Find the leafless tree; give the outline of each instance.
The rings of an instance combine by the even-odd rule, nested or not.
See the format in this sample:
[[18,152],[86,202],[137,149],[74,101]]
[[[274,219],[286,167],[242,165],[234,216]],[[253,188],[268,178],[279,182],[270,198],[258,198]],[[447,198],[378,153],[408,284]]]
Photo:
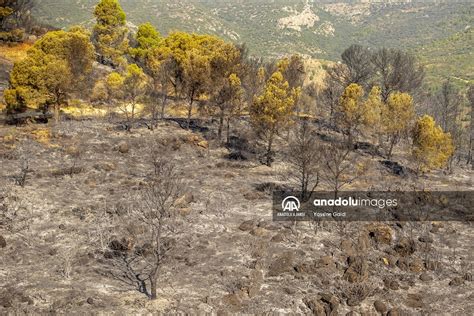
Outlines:
[[307,120],[303,120],[296,126],[294,134],[288,148],[288,161],[291,165],[290,170],[290,179],[297,183],[301,192],[301,199],[304,201],[310,198],[312,193],[319,184],[319,170],[318,166],[320,156],[319,147],[315,137],[315,132]]
[[351,148],[344,142],[340,143],[333,142],[321,149],[320,174],[321,179],[333,190],[336,198],[339,191],[346,186],[352,183],[363,175],[365,171],[363,165],[357,163],[356,157],[352,155]]
[[139,227],[132,238],[112,241],[108,247],[113,251],[108,255],[113,268],[112,275],[121,281],[135,287],[151,299],[157,299],[158,280],[160,269],[177,242],[181,235],[184,220],[174,205],[182,190],[183,184],[180,174],[175,165],[165,158],[155,166],[156,176],[150,182],[147,187],[131,197],[126,216],[118,218],[122,227],[135,220]]
[[450,133],[454,143],[455,149],[455,154],[450,159],[448,168],[451,169],[453,161],[456,155],[460,158],[460,152],[462,151],[463,143],[463,131],[461,123],[461,110],[462,96],[452,83],[448,80],[445,80],[437,93],[434,100],[435,110],[435,116],[436,120],[445,131]]
[[342,77],[344,85],[346,86],[352,83],[355,83],[365,87],[367,86],[373,74],[373,65],[371,61],[371,56],[370,52],[367,48],[357,44],[353,44],[342,53],[341,58],[343,63],[346,67],[346,71],[342,73],[343,77]]
[[405,92],[414,95],[417,93],[423,82],[424,76],[424,71],[422,66],[418,66],[414,56],[406,52],[399,50],[382,48],[373,54],[372,58],[372,62],[375,68],[376,76],[375,84],[381,87],[382,98],[384,102],[386,102],[390,94],[395,91]]
[[335,112],[339,103],[339,100],[343,92],[345,87],[343,83],[339,82],[336,78],[333,73],[336,68],[330,68],[324,80],[324,87],[318,92],[317,99],[320,106],[329,109],[329,119],[331,124],[334,125]]

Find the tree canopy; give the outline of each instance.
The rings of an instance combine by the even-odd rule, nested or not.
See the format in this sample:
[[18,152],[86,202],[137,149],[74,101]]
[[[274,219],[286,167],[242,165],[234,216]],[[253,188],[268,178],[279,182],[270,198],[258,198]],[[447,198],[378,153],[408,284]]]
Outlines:
[[76,81],[76,86],[87,78],[88,74],[92,71],[92,64],[95,50],[89,40],[88,33],[79,27],[68,32],[64,31],[56,31],[48,33],[34,44],[27,54],[27,58],[15,64],[10,77],[10,89],[5,90],[5,97],[8,112],[22,112],[28,107],[46,110],[52,105],[58,107],[66,102],[68,93],[73,89],[72,81]]

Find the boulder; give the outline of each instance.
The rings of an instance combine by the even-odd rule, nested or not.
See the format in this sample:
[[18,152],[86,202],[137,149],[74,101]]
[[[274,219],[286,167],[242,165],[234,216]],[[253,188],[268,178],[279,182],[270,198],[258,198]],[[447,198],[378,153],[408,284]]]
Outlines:
[[404,256],[409,256],[413,254],[416,250],[416,244],[414,240],[410,238],[406,237],[402,237],[397,244],[394,249],[399,255]]
[[376,311],[382,315],[386,315],[387,311],[388,313],[388,308],[386,304],[380,300],[376,300],[374,303],[374,307]]
[[419,279],[424,282],[428,282],[433,280],[433,278],[429,273],[425,272],[420,275]]
[[293,271],[294,263],[294,256],[292,252],[287,252],[282,254],[273,260],[270,265],[268,269],[268,276],[276,276]]
[[129,152],[130,151],[130,147],[128,143],[126,142],[120,142],[118,146],[117,145],[117,149],[120,153],[125,154]]
[[347,270],[345,271],[344,275],[344,279],[352,283],[365,281],[368,277],[368,265],[366,259],[363,257],[357,256],[359,257],[349,257],[349,266]]
[[324,307],[322,302],[316,297],[307,297],[303,299],[304,304],[311,310],[313,315],[318,316],[326,316],[326,311]]
[[376,242],[378,243],[385,244],[389,244],[392,242],[393,238],[393,232],[391,228],[387,225],[385,224],[375,223],[371,223],[373,224],[368,224],[364,229],[368,232],[368,236]]
[[423,308],[424,306],[423,298],[422,294],[408,294],[407,301],[406,299],[406,304],[408,307],[417,308]]

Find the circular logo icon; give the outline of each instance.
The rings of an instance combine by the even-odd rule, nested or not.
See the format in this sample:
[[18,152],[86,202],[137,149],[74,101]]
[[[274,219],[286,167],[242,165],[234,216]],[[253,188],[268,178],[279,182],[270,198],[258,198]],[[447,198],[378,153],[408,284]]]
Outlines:
[[294,212],[299,211],[300,205],[300,203],[299,199],[293,196],[287,196],[282,202],[282,207],[283,211]]

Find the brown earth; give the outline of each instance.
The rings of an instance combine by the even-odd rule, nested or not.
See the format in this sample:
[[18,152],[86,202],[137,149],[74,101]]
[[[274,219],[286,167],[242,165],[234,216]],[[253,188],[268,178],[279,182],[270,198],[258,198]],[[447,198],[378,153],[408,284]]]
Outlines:
[[[163,122],[153,131],[143,127],[133,129],[131,133],[121,130],[113,123],[93,119],[80,121],[63,121],[57,130],[46,126],[0,127],[0,209],[3,213],[0,222],[0,313],[156,313],[293,314],[338,315],[417,314],[474,314],[472,272],[474,232],[470,223],[445,222],[391,223],[297,223],[274,223],[271,216],[271,198],[267,191],[255,189],[265,183],[287,185],[286,166],[279,158],[272,168],[260,165],[255,160],[233,161],[226,158],[229,152],[202,134],[189,132],[174,122]],[[158,299],[152,302],[143,294],[102,273],[104,253],[100,243],[100,223],[109,207],[125,204],[127,194],[140,189],[151,172],[150,150],[156,142],[165,143],[186,177],[188,195],[181,200],[191,221],[185,235],[189,242],[166,262],[160,273]],[[368,189],[390,183],[401,186],[423,185],[433,187],[472,189],[472,172],[458,169],[452,176],[437,173],[416,180],[397,178],[369,155],[362,155],[372,166],[368,175],[352,186],[359,189]],[[29,162],[29,170],[24,187],[15,184],[21,169],[21,161]]]

